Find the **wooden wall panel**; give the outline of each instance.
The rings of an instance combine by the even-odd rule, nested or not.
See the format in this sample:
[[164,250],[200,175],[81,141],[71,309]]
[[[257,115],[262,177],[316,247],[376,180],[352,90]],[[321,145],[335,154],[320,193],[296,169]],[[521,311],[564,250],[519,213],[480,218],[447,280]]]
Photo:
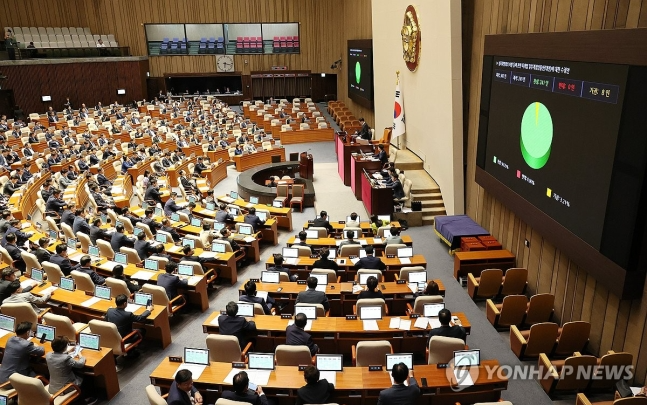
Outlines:
[[4,0],[0,2],[0,27],[14,27],[18,26],[23,27],[29,27],[33,26],[38,27],[88,27],[86,15],[86,3],[90,3],[83,0],[48,0],[46,3],[41,0]]
[[[479,114],[481,75],[484,36],[488,34],[565,31],[647,27],[647,0],[485,0],[474,3],[473,20],[462,23],[472,25],[471,62],[464,81],[469,83],[469,93],[465,99],[469,113],[468,121],[466,205],[467,213],[478,222],[500,238],[504,247],[516,253],[518,265],[527,266],[529,270],[529,292],[551,292],[556,295],[556,319],[562,322],[574,320],[585,320],[592,323],[590,350],[596,354],[604,354],[607,350],[628,351],[634,354],[637,384],[645,383],[647,371],[647,338],[645,334],[647,314],[647,287],[641,299],[632,301],[621,301],[582,269],[569,260],[568,253],[555,249],[549,238],[539,234],[520,220],[504,205],[491,196],[474,182],[476,144]],[[524,239],[530,240],[530,247],[523,246]]]
[[[6,84],[7,88],[13,89],[16,103],[27,113],[37,112],[44,113],[51,104],[57,111],[62,110],[65,98],[69,96],[74,106],[78,107],[81,102],[93,107],[97,101],[101,101],[104,105],[111,103],[116,100],[120,103],[143,99],[147,88],[142,85],[143,76],[148,69],[148,61],[143,61],[128,61],[49,64],[3,66],[2,71],[8,78]],[[52,95],[52,103],[41,103],[41,95]],[[116,88],[126,88],[126,96],[120,96],[116,95]]]

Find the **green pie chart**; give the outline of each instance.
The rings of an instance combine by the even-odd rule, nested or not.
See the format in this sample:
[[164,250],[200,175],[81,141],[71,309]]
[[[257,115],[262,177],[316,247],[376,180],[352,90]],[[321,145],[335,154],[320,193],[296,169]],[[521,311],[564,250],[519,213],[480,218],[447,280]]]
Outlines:
[[361,65],[359,61],[357,61],[355,67],[355,75],[356,83],[358,84],[360,83],[361,75]]
[[553,123],[551,115],[549,111],[545,105],[539,102],[532,102],[526,109],[523,115],[521,123],[521,131],[520,144],[522,156],[527,164],[534,169],[541,169],[547,162],[550,155],[553,136]]

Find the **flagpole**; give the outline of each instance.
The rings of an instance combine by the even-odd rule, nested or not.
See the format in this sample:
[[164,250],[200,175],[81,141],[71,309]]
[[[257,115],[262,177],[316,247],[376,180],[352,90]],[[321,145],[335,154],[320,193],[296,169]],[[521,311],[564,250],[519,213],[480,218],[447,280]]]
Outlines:
[[[398,137],[397,142],[397,147],[398,149],[402,149],[402,141],[401,139],[406,133],[401,136]],[[396,72],[396,86],[400,85],[399,84],[399,76],[400,72],[398,69]]]

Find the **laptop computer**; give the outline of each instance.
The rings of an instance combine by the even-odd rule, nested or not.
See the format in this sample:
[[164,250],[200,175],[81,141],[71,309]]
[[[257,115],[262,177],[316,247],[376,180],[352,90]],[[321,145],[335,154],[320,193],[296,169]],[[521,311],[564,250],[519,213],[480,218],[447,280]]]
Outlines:
[[306,230],[306,238],[309,239],[318,239],[319,237],[319,232],[316,230]]
[[81,332],[79,335],[79,344],[81,348],[86,349],[96,350],[100,350],[100,336],[96,334],[86,333]]
[[218,222],[214,222],[213,225],[213,230],[218,232],[224,228],[225,228],[226,224]]
[[389,215],[378,215],[378,220],[381,221],[385,221],[389,223],[390,223],[391,219],[391,216]]
[[184,276],[193,276],[194,274],[194,269],[192,265],[188,264],[178,264],[178,274]]
[[377,278],[378,281],[378,283],[381,278],[380,274],[376,273],[360,273],[358,279],[359,277],[359,283],[361,286],[365,286],[369,277],[373,276]]
[[225,253],[226,251],[226,247],[224,244],[218,243],[213,243],[211,249],[212,252],[221,253]]
[[111,299],[111,287],[101,286],[95,286],[94,296],[98,298],[109,300]]
[[57,239],[58,237],[58,233],[54,230],[49,230],[48,233],[48,237],[51,239]]
[[71,278],[61,277],[59,285],[59,287],[65,290],[70,291],[74,291],[75,289],[74,280]]
[[242,317],[253,317],[254,315],[254,304],[250,303],[244,303],[238,302],[237,305],[238,305],[238,309],[237,316]]
[[200,227],[202,227],[202,221],[198,218],[192,218],[191,221],[191,226]]
[[4,315],[0,314],[0,329],[2,329],[11,332],[15,332],[15,318],[7,315]]
[[158,232],[155,236],[155,241],[163,244],[167,243],[167,235],[159,233]]
[[213,211],[217,208],[216,207],[215,203],[208,203],[205,205],[205,209],[212,211]]
[[170,220],[177,222],[181,222],[180,219],[180,218],[179,214],[175,213],[172,213],[170,218],[172,219]]
[[299,250],[296,248],[291,248],[283,247],[282,250],[282,255],[285,259],[285,263],[292,265],[293,265],[297,264],[299,255]]
[[144,262],[144,268],[148,270],[157,271],[158,271],[159,263],[157,260],[151,259],[145,259]]
[[318,286],[323,285],[324,286],[328,284],[328,275],[326,274],[317,274],[311,273],[310,272],[309,277],[313,277],[317,279],[317,287],[320,287]]
[[416,271],[414,272],[409,272],[408,275],[409,279],[409,283],[426,283],[427,281],[427,272],[425,271]]
[[403,363],[407,366],[409,370],[413,370],[414,366],[413,359],[413,353],[397,353],[393,354],[386,354],[386,370],[391,371],[396,364]]
[[209,358],[209,349],[189,348],[184,347],[184,363],[203,365],[210,365]]
[[397,257],[400,258],[411,258],[413,255],[413,247],[407,247],[403,248],[398,248],[397,253]]
[[67,250],[68,254],[72,254],[76,252],[76,250],[77,240],[72,238],[68,238],[66,243],[67,245]]
[[252,235],[253,233],[253,227],[250,225],[245,225],[241,224],[238,229],[239,233],[243,235]]
[[128,265],[127,264],[127,255],[122,253],[117,252],[116,254],[115,252],[114,262],[118,263],[124,266]]
[[317,307],[313,306],[303,305],[295,305],[295,315],[299,313],[301,313],[305,314],[308,320],[316,320],[317,318]]
[[249,200],[250,203],[255,205],[259,203],[259,198],[256,196],[251,196],[250,195]]
[[438,314],[440,310],[445,309],[445,304],[444,302],[442,303],[427,303],[423,305],[423,315],[426,317],[431,317],[436,318],[439,316]]
[[283,202],[278,200],[273,200],[272,205],[272,207],[277,208],[283,208]]
[[266,283],[279,283],[280,281],[280,272],[274,271],[262,271],[261,274],[261,282]]
[[240,215],[240,210],[236,207],[228,207],[228,211],[232,216],[236,216]]
[[157,207],[154,210],[154,215],[160,217],[164,216],[164,212],[161,208]]
[[359,316],[360,320],[382,320],[382,306],[378,305],[371,305],[369,306],[360,306]]
[[454,363],[454,367],[463,367],[480,366],[480,349],[472,349],[468,350],[462,350],[454,351],[454,355],[453,357]]
[[257,211],[256,214],[262,222],[266,222],[268,218],[268,216],[266,212],[261,211]]
[[89,246],[88,251],[88,253],[90,256],[99,258],[100,256],[100,252],[98,246]]
[[152,304],[152,294],[148,293],[136,292],[134,295],[134,303],[138,305],[147,306],[151,304]]
[[248,353],[248,369],[270,370],[274,370],[275,366],[274,353]]
[[187,238],[182,238],[181,244],[183,245],[181,246],[186,246],[186,245],[190,246],[191,249],[195,249],[195,240]]
[[37,283],[42,283],[43,281],[43,271],[38,269],[32,268],[30,275],[30,278],[33,280],[39,282]]
[[37,324],[36,335],[37,338],[42,339],[42,338],[44,334],[44,340],[46,341],[50,341],[50,342],[55,338],[56,334],[56,327],[41,324]]
[[328,371],[343,372],[343,354],[317,354],[315,357],[315,364],[318,370],[323,371]]
[[135,236],[139,236],[140,234],[144,233],[144,230],[140,228],[136,227],[135,227],[133,231],[133,233]]

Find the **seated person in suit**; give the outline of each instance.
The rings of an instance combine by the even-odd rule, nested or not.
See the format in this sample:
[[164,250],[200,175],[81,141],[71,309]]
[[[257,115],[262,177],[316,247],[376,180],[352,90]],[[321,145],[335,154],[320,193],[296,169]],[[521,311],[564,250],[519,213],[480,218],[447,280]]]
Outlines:
[[109,241],[111,239],[111,235],[106,231],[100,227],[102,226],[102,222],[101,217],[97,216],[92,220],[90,230],[90,239],[93,245],[96,245],[98,239]]
[[178,296],[178,288],[182,289],[186,289],[188,286],[188,281],[186,280],[180,279],[177,273],[178,266],[176,262],[169,260],[166,264],[165,269],[166,273],[160,273],[158,276],[157,285],[158,285],[164,288],[169,299],[172,299]]
[[74,233],[82,232],[86,234],[89,238],[91,230],[89,225],[87,221],[87,212],[82,209],[76,209],[74,215],[74,221],[72,227]]
[[354,212],[350,214],[350,221],[347,221],[345,226],[348,227],[360,227],[360,223],[358,219],[358,214],[355,212]]
[[[118,331],[123,338],[133,331],[133,323],[135,322],[139,323],[144,322],[146,318],[150,315],[153,309],[152,305],[147,307],[145,311],[140,315],[135,315],[131,312],[125,310],[128,303],[128,297],[124,294],[119,294],[115,299],[116,308],[109,308],[104,317],[105,321],[110,322],[116,325]],[[135,329],[139,331],[142,337],[146,335],[146,329]],[[135,340],[139,338],[134,334],[131,339]]]
[[110,242],[112,248],[115,253],[120,251],[120,246],[132,247],[134,246],[135,240],[128,237],[124,234],[125,230],[123,224],[118,224],[115,228],[115,232],[112,234]]
[[73,269],[89,275],[92,281],[96,285],[101,285],[105,284],[105,278],[98,274],[95,270],[90,267],[91,263],[91,256],[85,255],[81,257],[78,267]]
[[451,312],[446,308],[439,311],[438,316],[439,321],[442,325],[440,327],[432,329],[429,334],[427,345],[432,336],[441,336],[461,339],[466,342],[466,332],[463,327],[458,325],[450,326],[452,318]]
[[157,183],[157,179],[151,179],[150,184],[145,193],[144,197],[145,201],[152,201],[156,204],[158,204],[163,205],[163,204]]
[[47,248],[49,245],[49,238],[43,237],[38,240],[38,245],[37,249],[32,251],[32,252],[36,257],[40,264],[44,261],[50,261],[51,253]]
[[341,247],[347,245],[360,245],[360,242],[354,239],[355,235],[355,231],[351,230],[346,230],[346,235],[347,239],[342,240],[339,245],[339,248],[341,252]]
[[401,236],[400,237],[401,229],[401,228],[393,226],[390,229],[391,236],[387,237],[385,240],[385,245],[392,244],[404,244],[404,242]]
[[139,291],[140,287],[136,281],[133,281],[124,275],[124,267],[121,265],[116,265],[112,271],[112,277],[115,279],[124,281],[129,291],[132,293]]
[[440,295],[440,292],[438,284],[433,280],[429,280],[426,287],[425,288],[422,292],[418,292],[414,294],[414,299],[419,296],[425,296]]
[[244,286],[245,294],[239,297],[239,301],[252,303],[256,303],[260,304],[266,316],[272,314],[271,309],[276,305],[276,301],[272,297],[268,296],[267,301],[263,298],[257,297],[257,289],[255,281],[248,281]]
[[321,211],[319,217],[315,219],[313,225],[311,226],[318,227],[322,227],[326,228],[329,234],[334,232],[334,230],[331,224],[329,223],[327,213],[326,211]]
[[137,252],[141,260],[145,260],[150,254],[154,253],[155,249],[151,243],[145,239],[147,235],[142,231],[137,237],[137,239],[134,244],[134,248]]
[[41,309],[36,304],[45,304],[50,298],[51,294],[46,294],[37,296],[29,292],[23,292],[20,281],[18,280],[14,280],[6,287],[6,291],[11,295],[4,299],[3,304],[14,303],[31,303],[33,308],[36,313],[40,313]]
[[[70,342],[69,338],[65,336],[56,336],[51,343],[52,352],[47,353],[45,358],[49,372],[50,378],[50,382],[48,386],[48,392],[53,395],[70,383],[80,387],[84,380],[82,373],[74,372],[84,367],[86,360],[81,354],[76,361],[68,352],[67,349]],[[96,399],[87,394],[92,391],[92,386],[83,388],[81,394],[85,399],[85,404],[96,403]]]
[[[162,221],[162,225],[160,229],[160,230],[168,233],[172,236],[173,240],[173,242],[179,242],[181,239],[180,235],[177,232],[175,228],[171,226],[171,222],[168,218],[164,218]],[[172,241],[167,241],[170,242]]]
[[339,267],[335,261],[328,258],[330,252],[328,248],[322,248],[319,252],[320,259],[316,260],[311,268],[331,269],[337,271],[339,270]]
[[325,404],[330,402],[330,398],[334,395],[334,384],[330,383],[325,379],[320,379],[320,372],[314,365],[308,365],[304,371],[304,378],[307,384],[297,390],[297,405],[312,404]]
[[273,256],[274,260],[274,266],[269,267],[267,270],[270,271],[284,272],[288,274],[290,281],[297,281],[298,277],[297,275],[291,275],[290,273],[290,269],[286,267],[283,267],[284,259],[282,255],[281,254],[277,254]]
[[384,295],[381,291],[377,290],[378,283],[378,279],[374,276],[369,276],[366,283],[366,289],[359,293],[358,299],[364,299],[377,298],[384,299]]
[[200,405],[203,403],[203,399],[197,388],[193,387],[192,372],[187,369],[182,369],[177,372],[175,376],[174,381],[171,385],[166,402],[170,405],[194,405],[192,404]]
[[[180,262],[188,261],[195,262],[199,263],[202,267],[204,272],[205,264],[210,263],[214,263],[218,260],[214,257],[207,258],[203,257],[195,256],[195,251],[188,245],[184,245],[182,251],[184,255],[180,260]],[[215,270],[217,274],[220,274],[221,268],[216,268]]]
[[405,192],[404,194],[403,186],[395,173],[396,172],[391,172],[391,184],[390,186],[393,190],[393,197],[396,199],[400,199],[405,197]]
[[254,232],[254,233],[258,232],[259,227],[263,226],[264,222],[260,220],[260,218],[256,215],[256,211],[255,207],[251,207],[250,209],[249,207],[249,212],[244,217],[244,223],[252,225]]
[[373,246],[367,245],[365,249],[366,253],[366,257],[360,259],[354,266],[357,269],[380,269],[378,270],[383,271],[387,268],[383,261],[378,257],[373,256],[374,252]]
[[364,118],[359,118],[360,126],[361,124],[361,129],[358,131],[356,131],[356,134],[361,138],[365,140],[372,140],[372,134],[369,125],[365,122]]
[[240,402],[249,403],[255,405],[268,405],[268,401],[262,390],[261,386],[257,386],[255,391],[249,390],[249,377],[245,371],[241,371],[233,377],[233,391],[227,390],[223,391],[222,398]]
[[324,311],[328,311],[330,306],[327,298],[324,292],[318,291],[316,289],[318,283],[318,279],[314,277],[308,277],[307,282],[308,290],[300,292],[297,296],[295,303],[297,304],[302,303],[319,304],[323,304]]
[[388,156],[385,150],[385,148],[383,144],[379,144],[377,147],[378,149],[377,153],[375,155],[376,159],[377,157],[383,165],[387,163],[388,161]]
[[10,227],[5,236],[5,243],[4,247],[8,253],[14,263],[14,267],[21,271],[21,273],[24,273],[26,269],[26,264],[23,259],[21,254],[22,250],[16,245],[17,236],[12,229],[16,229]]
[[304,330],[307,324],[307,316],[303,313],[297,313],[294,318],[294,323],[286,328],[286,344],[299,346],[303,345],[308,347],[312,356],[319,352],[319,347],[313,341],[311,335]]
[[216,213],[215,220],[220,223],[225,223],[228,221],[234,221],[234,217],[227,209],[227,205],[223,203],[221,203],[218,208],[218,210]]
[[[399,363],[394,365],[391,373],[394,383],[392,387],[381,391],[378,400],[378,405],[406,405],[415,404],[421,393],[416,380],[413,376],[413,372],[410,372],[407,366],[403,363]],[[409,376],[408,386],[403,383]]]
[[61,194],[61,190],[57,189],[54,189],[51,195],[46,203],[46,212],[55,212],[58,214],[62,213],[63,210],[67,203],[60,198]]
[[160,223],[156,222],[153,218],[154,210],[151,208],[147,208],[145,211],[145,217],[140,221],[144,224],[148,226],[150,230],[153,235],[156,235],[158,228],[159,230],[162,226]]
[[311,253],[314,254],[314,248],[306,243],[307,237],[307,233],[304,231],[300,231],[298,235],[299,241],[299,242],[292,245],[293,247],[296,246],[304,246],[310,248]]
[[237,302],[231,301],[226,306],[226,315],[221,315],[218,317],[219,333],[222,335],[229,335],[236,336],[239,342],[241,349],[245,348],[248,342],[256,336],[258,332],[254,321],[248,321],[243,317],[237,317],[238,308]]
[[30,360],[34,356],[40,357],[44,355],[45,351],[43,346],[36,346],[30,338],[33,323],[24,321],[18,324],[15,331],[16,335],[8,338],[4,351],[2,362],[0,365],[0,383],[4,383],[8,381],[10,375],[14,373],[18,373],[22,375],[34,377],[37,374],[32,370]]
[[58,265],[61,270],[65,276],[69,276],[72,270],[76,269],[79,266],[73,266],[68,258],[67,247],[65,244],[59,243],[61,244],[56,245],[55,250],[56,253],[50,256],[49,262]]

